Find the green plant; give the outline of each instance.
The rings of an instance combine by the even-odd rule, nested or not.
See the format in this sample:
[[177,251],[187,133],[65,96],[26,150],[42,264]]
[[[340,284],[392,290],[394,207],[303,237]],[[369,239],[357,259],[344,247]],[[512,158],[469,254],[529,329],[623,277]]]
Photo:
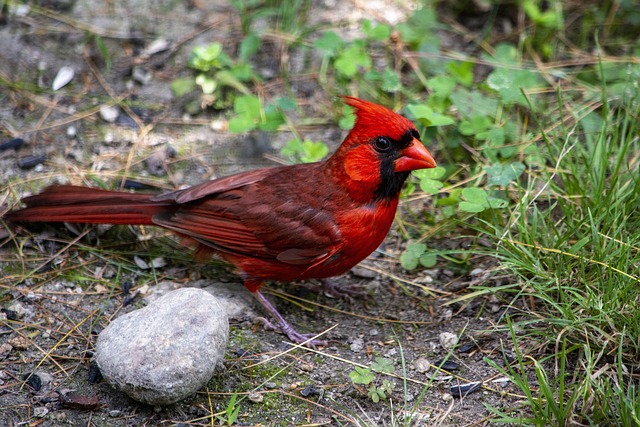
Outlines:
[[423,243],[410,243],[400,257],[400,262],[403,268],[410,270],[416,269],[419,265],[425,268],[431,268],[435,266],[437,261],[436,255],[427,251],[427,245]]
[[388,399],[394,388],[394,384],[390,381],[385,379],[378,383],[374,383],[375,376],[374,372],[385,374],[391,373],[394,369],[392,360],[380,357],[376,357],[374,362],[371,365],[371,367],[363,367],[357,366],[348,374],[354,384],[368,385],[370,386],[367,390],[367,395],[375,404],[382,400]]
[[[200,87],[202,94],[200,105],[204,107],[212,106],[219,109],[227,108],[235,97],[235,92],[249,96],[251,92],[246,83],[258,79],[250,65],[241,58],[248,57],[257,49],[255,38],[249,35],[240,46],[241,57],[240,61],[234,61],[224,52],[221,44],[217,42],[204,46],[195,46],[192,52],[187,65],[197,73],[195,79],[187,77],[174,80],[171,84],[171,89],[177,97],[183,96],[193,91],[196,85]],[[228,88],[235,91],[229,93]]]
[[285,122],[284,112],[295,108],[293,101],[288,98],[284,97],[276,99],[275,101],[264,106],[262,102],[257,96],[250,95],[236,97],[234,101],[234,117],[228,122],[229,130],[236,133],[240,133],[257,129],[265,131],[274,131]]
[[234,425],[237,419],[240,409],[240,407],[237,401],[237,394],[238,393],[234,392],[231,397],[225,409],[224,413],[217,416],[218,420],[225,425],[230,426]]
[[328,154],[329,149],[326,143],[319,141],[314,141],[306,140],[302,141],[298,139],[292,139],[281,149],[281,154],[285,157],[296,163],[307,163],[320,161]]

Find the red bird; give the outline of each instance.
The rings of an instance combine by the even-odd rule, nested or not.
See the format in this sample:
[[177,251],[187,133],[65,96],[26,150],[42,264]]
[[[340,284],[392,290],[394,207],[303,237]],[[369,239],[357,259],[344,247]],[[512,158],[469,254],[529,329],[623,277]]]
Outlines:
[[[7,219],[18,222],[65,222],[152,225],[171,230],[195,245],[198,255],[216,253],[236,267],[246,286],[276,321],[280,330],[296,343],[307,341],[312,335],[298,333],[259,291],[265,280],[288,281],[331,277],[345,273],[374,251],[387,235],[395,215],[401,188],[411,170],[436,167],[435,160],[421,142],[417,130],[409,120],[380,105],[350,97],[344,97],[346,103],[355,109],[356,118],[355,125],[336,152],[326,160],[314,163],[259,169],[205,182],[188,188],[159,195],[137,194],[73,186],[51,186],[41,194],[25,198],[26,207],[8,214]],[[321,341],[311,341],[310,345],[318,345]]]

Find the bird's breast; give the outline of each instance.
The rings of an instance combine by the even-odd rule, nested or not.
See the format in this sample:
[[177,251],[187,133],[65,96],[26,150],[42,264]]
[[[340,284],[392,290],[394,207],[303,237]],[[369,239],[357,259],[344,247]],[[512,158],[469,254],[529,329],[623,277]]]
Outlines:
[[353,261],[353,265],[349,266],[349,268],[363,260],[379,247],[387,235],[395,216],[398,200],[393,200],[381,201],[374,204],[368,204],[361,207],[344,212],[337,218],[343,238],[343,246],[340,252],[342,257]]

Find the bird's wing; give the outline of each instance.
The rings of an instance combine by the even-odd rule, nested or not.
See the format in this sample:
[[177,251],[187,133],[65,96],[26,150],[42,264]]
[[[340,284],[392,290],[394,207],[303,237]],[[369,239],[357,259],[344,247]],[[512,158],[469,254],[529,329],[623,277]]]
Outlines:
[[154,201],[165,201],[172,200],[179,204],[182,204],[199,200],[212,195],[229,191],[258,182],[278,172],[282,167],[266,168],[240,173],[217,179],[201,183],[184,189],[158,195],[153,198]]
[[331,213],[324,209],[318,198],[308,192],[300,192],[297,184],[285,181],[286,172],[279,177],[273,178],[280,167],[237,175],[198,185],[183,191],[174,192],[171,198],[180,204],[176,211],[157,215],[153,219],[154,223],[188,236],[202,244],[225,253],[276,261],[294,265],[314,265],[323,261],[338,251],[342,245],[342,237],[338,226]]

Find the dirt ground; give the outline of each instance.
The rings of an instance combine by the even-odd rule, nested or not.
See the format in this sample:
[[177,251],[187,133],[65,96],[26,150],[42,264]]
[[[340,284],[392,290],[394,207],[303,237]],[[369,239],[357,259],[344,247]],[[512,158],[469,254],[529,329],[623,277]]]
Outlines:
[[[62,226],[23,231],[17,236],[2,236],[0,251],[0,426],[83,426],[223,425],[230,399],[237,393],[239,411],[235,425],[290,426],[294,425],[441,426],[488,425],[489,407],[516,408],[521,398],[514,387],[489,365],[487,358],[502,366],[512,347],[509,335],[492,331],[505,313],[498,299],[474,299],[448,304],[471,284],[486,280],[492,263],[484,258],[472,259],[472,274],[461,275],[443,266],[413,274],[403,271],[397,260],[406,242],[394,228],[383,247],[353,272],[337,280],[366,289],[368,296],[349,302],[310,292],[302,286],[272,284],[267,292],[288,320],[304,331],[326,331],[331,345],[315,350],[291,349],[284,336],[263,329],[253,318],[263,313],[247,297],[240,280],[224,264],[195,264],[175,240],[156,230],[118,227],[83,227],[78,234]],[[43,9],[4,9],[0,18],[0,142],[22,137],[24,146],[0,152],[0,199],[7,208],[23,196],[54,182],[93,185],[97,182],[117,182],[126,176],[162,189],[191,184],[239,170],[276,164],[277,147],[290,136],[284,134],[239,136],[217,129],[215,111],[187,117],[168,89],[172,78],[189,74],[184,65],[193,46],[217,40],[230,47],[240,32],[238,11],[223,2],[94,2],[80,1],[41,2]],[[92,350],[98,333],[116,316],[143,306],[145,299],[157,293],[163,282],[181,286],[213,286],[246,302],[247,308],[233,320],[225,367],[198,394],[172,406],[156,408],[137,403],[100,382],[91,366]],[[349,30],[361,16],[378,17],[382,11],[363,2],[313,2],[313,20]],[[392,384],[392,394],[376,403],[368,394],[369,385],[354,385],[349,375],[358,366],[371,367],[378,357],[391,362],[391,374],[374,373],[373,385]],[[305,109],[320,118],[331,103],[314,79],[301,77],[295,84]],[[310,139],[338,142],[343,134],[328,118],[325,125],[299,128]],[[124,98],[133,101],[133,113],[122,111],[115,123],[107,123],[99,110]],[[71,67],[74,76],[68,86],[56,92],[50,89],[61,67]],[[87,34],[99,34],[111,54],[111,65],[104,64]],[[150,56],[144,50],[157,40],[168,40],[170,48]],[[460,385],[482,381],[482,388],[459,398]],[[454,334],[460,344],[453,351],[443,347],[444,333]],[[276,76],[261,88],[265,94],[277,93],[281,86]],[[279,64],[267,53],[262,65],[277,75]],[[163,263],[148,270],[135,257],[148,261],[162,257]],[[403,205],[403,210],[419,211],[425,200]],[[433,365],[447,359],[447,370],[437,371]]]

